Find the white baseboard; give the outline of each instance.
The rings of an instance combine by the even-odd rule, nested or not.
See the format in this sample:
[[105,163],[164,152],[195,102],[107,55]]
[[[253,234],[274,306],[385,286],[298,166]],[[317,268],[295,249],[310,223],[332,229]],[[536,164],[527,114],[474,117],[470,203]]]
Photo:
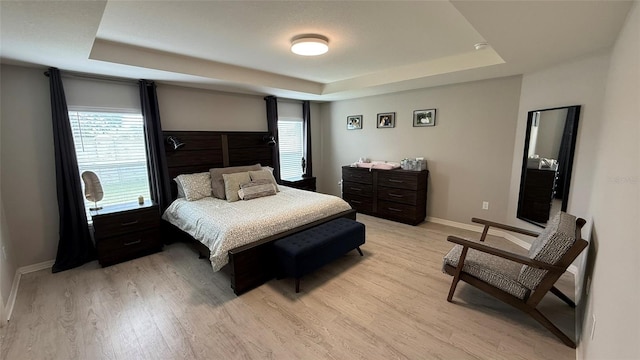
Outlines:
[[[482,233],[484,226],[461,223],[453,221],[432,217],[427,217],[427,221],[440,224],[454,227],[466,230]],[[508,232],[500,230],[493,229],[489,229],[488,234],[496,236],[502,237],[523,248],[529,251],[531,244],[515,236]],[[577,279],[578,268],[574,265],[570,265],[567,270],[569,272],[573,274]]]
[[22,275],[46,269],[52,267],[55,262],[54,260],[50,260],[36,264],[26,266],[18,268],[16,271],[7,303],[5,309],[5,317],[4,321],[9,321],[14,307],[21,278]]

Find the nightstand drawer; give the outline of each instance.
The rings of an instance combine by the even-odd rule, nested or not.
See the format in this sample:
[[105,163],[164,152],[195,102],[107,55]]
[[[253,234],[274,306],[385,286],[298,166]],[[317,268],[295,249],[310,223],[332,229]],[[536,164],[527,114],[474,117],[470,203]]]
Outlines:
[[160,233],[157,227],[152,229],[129,233],[124,235],[112,237],[95,241],[99,252],[106,251],[110,252],[110,256],[117,252],[129,252],[152,247],[159,247],[161,243]]
[[131,211],[122,212],[93,217],[93,226],[95,230],[96,238],[99,239],[125,234],[133,231],[159,227],[160,221],[157,205],[152,207]]
[[125,235],[109,238],[97,241],[96,245],[98,253],[98,260],[102,266],[106,266],[117,263],[161,250],[162,244],[159,230],[157,228],[143,231],[130,233]]

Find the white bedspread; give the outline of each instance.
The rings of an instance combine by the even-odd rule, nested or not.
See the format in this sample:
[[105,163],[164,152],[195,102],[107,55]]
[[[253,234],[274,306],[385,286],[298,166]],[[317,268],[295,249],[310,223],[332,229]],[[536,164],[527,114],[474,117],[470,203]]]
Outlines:
[[337,213],[351,209],[350,205],[338,197],[281,186],[279,186],[280,191],[275,195],[244,201],[229,202],[211,197],[195,201],[188,201],[183,198],[175,200],[167,209],[163,215],[163,219],[176,226],[207,246],[211,252],[210,261],[215,272],[228,263],[228,250],[238,247],[281,232],[306,224]]

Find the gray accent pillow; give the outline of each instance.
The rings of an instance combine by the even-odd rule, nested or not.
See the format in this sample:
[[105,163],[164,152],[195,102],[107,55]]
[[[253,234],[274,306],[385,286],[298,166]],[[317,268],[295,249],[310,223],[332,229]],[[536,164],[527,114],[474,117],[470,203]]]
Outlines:
[[276,192],[280,192],[276,181],[271,171],[267,170],[260,170],[258,171],[249,171],[249,175],[250,175],[252,181],[261,180],[263,179],[268,180],[273,184],[276,190]]
[[228,174],[251,171],[260,170],[262,165],[256,163],[255,165],[245,166],[228,167],[222,168],[214,168],[209,171],[211,179],[211,183],[212,195],[217,198],[222,199],[226,199],[225,187],[224,182],[222,175],[224,174]]
[[178,191],[182,190],[185,198],[189,201],[194,201],[211,196],[211,184],[209,172],[202,172],[204,173],[186,174],[178,175],[175,180],[178,184]]
[[234,202],[239,200],[238,192],[240,189],[240,184],[249,183],[251,180],[248,172],[242,172],[240,173],[222,174],[223,180],[224,181],[226,200],[229,202]]
[[245,200],[249,200],[261,197],[276,195],[276,190],[274,185],[268,180],[264,179],[254,181],[241,185],[241,190],[238,190],[238,195],[240,199]]

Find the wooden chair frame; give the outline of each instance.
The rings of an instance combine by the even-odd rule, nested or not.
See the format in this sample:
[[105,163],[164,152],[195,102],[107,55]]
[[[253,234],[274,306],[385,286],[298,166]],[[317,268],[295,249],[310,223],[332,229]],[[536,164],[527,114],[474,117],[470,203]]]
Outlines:
[[[447,240],[463,247],[457,267],[445,265],[444,271],[454,277],[446,301],[451,302],[457,285],[460,280],[464,281],[471,285],[528,314],[559,338],[563,343],[575,349],[577,344],[561,331],[536,308],[542,299],[549,291],[572,307],[576,306],[572,300],[553,285],[564,273],[569,266],[588,245],[588,242],[581,238],[581,229],[587,221],[577,217],[575,234],[576,240],[563,257],[553,265],[531,259],[527,257],[485,245],[481,243],[464,239],[454,236],[448,236]],[[537,288],[525,299],[520,299],[488,283],[461,271],[469,248],[540,269],[548,270]],[[540,233],[476,218],[472,218],[472,222],[483,224],[484,228],[479,242],[484,242],[490,226],[530,236],[538,236]]]

